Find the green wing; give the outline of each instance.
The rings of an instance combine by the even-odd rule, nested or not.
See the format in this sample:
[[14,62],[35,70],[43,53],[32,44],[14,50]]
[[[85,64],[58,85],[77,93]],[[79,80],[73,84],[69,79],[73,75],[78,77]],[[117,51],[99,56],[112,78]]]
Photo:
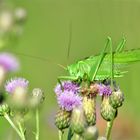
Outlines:
[[[130,64],[140,61],[140,49],[133,49],[135,50],[130,50],[126,51],[113,53],[114,65],[114,77],[121,77],[128,71],[124,71],[123,68],[127,67]],[[95,79],[98,80],[103,80],[107,78],[110,78],[110,67],[111,63],[110,58],[110,54],[106,53],[104,57],[103,61],[99,69]],[[101,55],[96,55],[98,56],[92,56],[84,60],[86,62],[91,66],[94,66],[96,62],[100,56]]]

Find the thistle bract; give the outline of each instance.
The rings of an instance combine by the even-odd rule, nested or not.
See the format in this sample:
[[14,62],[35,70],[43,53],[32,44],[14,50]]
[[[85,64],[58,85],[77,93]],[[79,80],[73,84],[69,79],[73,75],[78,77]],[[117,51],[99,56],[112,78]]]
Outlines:
[[70,120],[71,112],[69,112],[65,110],[59,110],[55,117],[55,124],[58,129],[62,130],[69,127],[70,125]]
[[10,109],[8,105],[6,104],[1,104],[0,107],[0,116],[4,116],[4,114],[9,114],[10,113]]
[[83,107],[86,120],[88,124],[88,125],[92,125],[96,124],[96,97],[92,98],[90,98],[86,96],[84,97],[83,98]]
[[122,106],[124,99],[124,94],[119,90],[117,91],[112,92],[112,95],[110,97],[110,103],[113,108],[117,108],[121,106]]
[[109,98],[108,97],[104,97],[102,103],[101,102],[101,107],[100,112],[101,110],[101,115],[106,121],[110,121],[115,118],[115,116],[117,112],[117,110],[112,107],[109,103]]

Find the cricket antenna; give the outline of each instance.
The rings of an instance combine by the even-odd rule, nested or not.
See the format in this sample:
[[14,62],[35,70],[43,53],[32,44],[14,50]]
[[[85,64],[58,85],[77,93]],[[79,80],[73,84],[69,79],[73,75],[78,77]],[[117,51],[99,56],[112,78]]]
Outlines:
[[67,68],[61,64],[57,63],[54,62],[44,57],[36,56],[28,54],[20,53],[11,51],[14,53],[14,54],[23,56],[28,57],[35,59],[36,59],[47,62],[54,64],[64,69],[65,70],[67,70]]
[[68,60],[69,60],[70,52],[71,43],[72,37],[72,21],[70,21],[69,26],[69,35],[68,46],[67,59]]

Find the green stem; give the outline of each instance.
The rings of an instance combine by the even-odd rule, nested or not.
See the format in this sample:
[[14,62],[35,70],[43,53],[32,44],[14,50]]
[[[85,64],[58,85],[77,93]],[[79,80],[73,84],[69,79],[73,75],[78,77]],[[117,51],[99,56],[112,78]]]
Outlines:
[[18,122],[19,129],[21,133],[22,137],[22,140],[26,140],[23,128],[20,122]]
[[39,140],[39,111],[37,107],[36,112],[36,140]]
[[60,129],[59,132],[59,140],[63,140],[63,133]]
[[67,139],[67,140],[71,140],[73,136],[73,133],[70,127],[69,129]]
[[7,113],[6,115],[5,113],[4,117],[9,123],[11,126],[17,133],[21,139],[22,140],[22,136],[19,130],[15,125]]
[[113,118],[112,120],[107,122],[106,135],[107,140],[111,139],[110,138],[110,136],[113,124],[114,120]]

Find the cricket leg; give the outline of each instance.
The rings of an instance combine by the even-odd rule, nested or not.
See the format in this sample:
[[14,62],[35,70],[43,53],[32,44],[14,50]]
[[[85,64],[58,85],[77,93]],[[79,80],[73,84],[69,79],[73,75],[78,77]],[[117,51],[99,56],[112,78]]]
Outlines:
[[106,50],[111,41],[111,39],[109,36],[107,39],[107,42],[102,52],[101,53],[101,54],[98,61],[97,60],[96,65],[94,65],[91,69],[90,74],[89,72],[90,81],[94,81],[96,77],[96,75],[99,69],[105,55]]
[[116,52],[122,52],[125,46],[126,40],[125,38],[122,38],[121,42],[120,42],[115,51]]

